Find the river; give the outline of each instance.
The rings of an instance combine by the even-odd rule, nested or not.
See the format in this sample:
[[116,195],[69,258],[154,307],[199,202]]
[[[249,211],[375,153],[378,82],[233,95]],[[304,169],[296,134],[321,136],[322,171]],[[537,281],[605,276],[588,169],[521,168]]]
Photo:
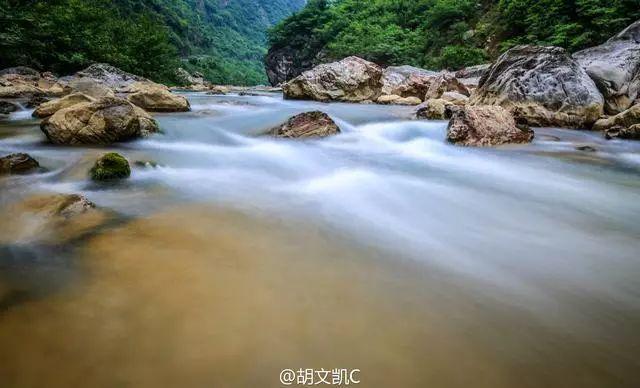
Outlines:
[[[486,150],[458,147],[445,143],[446,121],[412,121],[413,107],[284,101],[280,94],[212,96],[187,92],[193,111],[188,113],[156,115],[164,134],[116,146],[72,148],[47,144],[29,110],[18,112],[0,122],[0,154],[25,151],[41,162],[46,173],[0,178],[0,230],[11,231],[21,221],[7,209],[14,202],[39,193],[79,193],[108,213],[105,225],[71,240],[36,226],[17,237],[6,231],[0,239],[0,387],[280,387],[279,373],[284,369],[359,369],[360,387],[639,387],[640,377],[640,142],[606,141],[597,132],[540,128],[533,143]],[[287,141],[261,135],[294,114],[310,110],[324,110],[336,120],[344,133],[324,140]],[[134,166],[130,180],[114,184],[92,184],[86,173],[97,157],[115,149],[132,161],[153,161],[158,166]],[[588,144],[597,152],[576,150]],[[52,237],[34,241],[35,235]]]

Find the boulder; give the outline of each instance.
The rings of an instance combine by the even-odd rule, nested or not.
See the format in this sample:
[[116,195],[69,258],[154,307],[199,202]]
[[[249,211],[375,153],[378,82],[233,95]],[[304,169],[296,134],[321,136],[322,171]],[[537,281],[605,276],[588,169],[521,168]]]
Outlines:
[[616,114],[628,109],[636,98],[640,97],[640,19],[602,45],[586,49],[575,53],[573,57],[586,71],[593,80],[605,98],[605,111],[609,114]]
[[113,66],[102,63],[98,63],[92,65],[85,69],[76,73],[75,78],[86,78],[91,79],[106,86],[111,89],[118,91],[136,82],[151,82],[143,77],[132,74],[121,70]]
[[32,172],[40,167],[39,163],[29,155],[24,153],[18,153],[14,154],[11,154],[0,158],[0,175],[24,174]]
[[326,113],[318,111],[313,111],[296,115],[283,124],[271,130],[271,135],[281,138],[321,138],[337,134],[341,132],[337,125]]
[[447,129],[447,140],[452,143],[465,146],[493,146],[511,143],[528,143],[532,141],[534,134],[530,129],[522,127],[518,127],[514,118],[510,112],[499,106],[465,106],[457,109],[452,112],[452,116]]
[[461,79],[475,79],[475,78],[479,79],[488,71],[492,64],[482,64],[480,65],[470,66],[457,71],[454,74],[456,78]]
[[212,95],[225,95],[229,93],[230,91],[228,87],[218,85],[214,85],[209,88],[209,91],[205,94]]
[[393,104],[402,97],[398,96],[400,95],[391,94],[393,95],[382,95],[375,101],[379,104]]
[[45,95],[45,92],[34,85],[30,83],[19,81],[14,81],[4,84],[7,86],[0,86],[0,98],[7,98],[11,99],[24,98],[30,98],[34,96],[41,96]]
[[593,130],[605,131],[613,127],[621,127],[626,128],[631,126],[635,124],[640,124],[640,104],[638,104],[614,116],[613,116],[598,120],[593,126]]
[[190,110],[190,105],[188,101],[185,97],[176,95],[170,92],[166,86],[157,84],[150,82],[139,82],[129,86],[128,90],[132,93],[126,98],[132,103],[148,111],[163,112],[185,112]]
[[197,72],[192,74],[182,68],[178,68],[176,71],[176,78],[178,82],[181,86],[185,86],[187,87],[195,85],[205,85],[206,83],[204,77],[201,73]]
[[104,97],[115,97],[115,94],[111,88],[98,81],[88,78],[74,78],[68,82],[67,87],[71,93],[80,93],[90,97],[98,99]]
[[42,104],[52,100],[48,97],[43,96],[39,95],[38,95],[30,97],[25,104],[25,107],[30,109],[32,108],[36,108]]
[[110,144],[114,142],[125,141],[149,135],[158,131],[158,124],[149,114],[124,99],[109,97],[105,97],[94,102],[81,103],[58,111],[53,115],[45,119],[41,124],[41,129],[50,141],[56,144],[74,145],[79,144]]
[[424,98],[432,81],[438,73],[431,71],[410,66],[392,66],[387,68],[383,71],[382,82],[382,95],[397,95],[401,97],[416,97],[420,99]]
[[476,105],[498,105],[506,108],[532,126],[554,126],[574,128],[590,127],[602,114],[604,101],[594,82],[576,61],[571,58],[564,49],[556,47],[544,47],[524,45],[509,49],[496,61],[482,78],[470,102]]
[[0,98],[30,98],[36,96],[48,96],[57,97],[65,94],[64,85],[59,82],[54,76],[49,73],[45,73],[41,76],[38,72],[26,70],[30,68],[11,68],[6,70],[0,77]]
[[628,127],[616,126],[610,128],[605,130],[604,134],[606,139],[610,140],[620,138],[618,139],[636,140],[640,140],[640,124],[635,124]]
[[464,105],[469,101],[469,97],[466,95],[456,92],[451,91],[453,92],[446,92],[442,94],[441,99],[449,102],[456,105]]
[[424,97],[425,100],[441,98],[445,92],[456,92],[468,96],[471,94],[467,86],[461,82],[451,73],[441,73],[434,77]]
[[351,56],[338,62],[320,65],[304,73],[283,85],[284,98],[295,99],[308,99],[322,101],[334,101],[357,102],[368,100],[376,100],[381,93],[382,83],[382,69],[377,65],[360,58]]
[[8,101],[4,101],[0,100],[0,114],[9,114],[16,111],[20,110],[20,107],[16,104],[12,102]]
[[104,181],[122,179],[128,178],[131,173],[130,165],[126,158],[117,153],[107,153],[98,159],[90,171],[91,179],[95,181]]
[[38,118],[42,118],[50,116],[62,109],[81,103],[90,102],[94,102],[96,99],[81,93],[74,93],[64,97],[54,100],[46,102],[38,106],[36,110],[33,112],[33,116]]
[[28,67],[22,66],[19,66],[15,67],[7,68],[0,70],[0,76],[8,75],[12,74],[24,76],[28,76],[36,78],[40,78],[40,73],[36,70]]
[[416,118],[421,119],[442,120],[447,119],[447,106],[452,103],[442,99],[429,99],[419,106],[416,111]]

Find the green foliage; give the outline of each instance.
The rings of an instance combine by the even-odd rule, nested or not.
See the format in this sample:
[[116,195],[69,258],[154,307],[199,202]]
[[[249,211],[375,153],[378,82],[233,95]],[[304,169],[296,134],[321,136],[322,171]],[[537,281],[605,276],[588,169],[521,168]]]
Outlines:
[[182,65],[181,59],[196,58],[195,64],[187,59],[188,69],[201,71],[214,82],[246,85],[266,82],[266,77],[262,68],[262,59],[266,52],[266,29],[304,4],[304,0],[236,0],[224,3],[217,0],[0,0],[0,67],[25,65],[62,74],[74,72],[94,62],[106,62],[127,71],[145,76],[161,82],[172,83],[176,67]]
[[273,48],[288,47],[296,51],[301,58],[300,62],[313,62],[319,54],[324,60],[341,58],[350,55],[357,55],[384,65],[408,64],[430,68],[444,68],[453,69],[483,63],[516,44],[536,44],[561,46],[573,51],[599,44],[640,17],[640,0],[424,0],[311,0],[304,10],[284,20],[269,32],[269,41]]

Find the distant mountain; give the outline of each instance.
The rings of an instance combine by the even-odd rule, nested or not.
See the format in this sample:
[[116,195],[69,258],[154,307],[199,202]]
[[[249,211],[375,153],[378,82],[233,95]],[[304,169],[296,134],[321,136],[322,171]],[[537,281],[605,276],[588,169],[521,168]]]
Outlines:
[[72,72],[93,62],[106,62],[134,73],[169,82],[176,67],[182,66],[192,71],[201,71],[209,80],[217,83],[254,84],[266,82],[262,61],[266,51],[266,29],[305,6],[306,0],[29,0],[0,0],[0,67],[26,65],[60,73]]

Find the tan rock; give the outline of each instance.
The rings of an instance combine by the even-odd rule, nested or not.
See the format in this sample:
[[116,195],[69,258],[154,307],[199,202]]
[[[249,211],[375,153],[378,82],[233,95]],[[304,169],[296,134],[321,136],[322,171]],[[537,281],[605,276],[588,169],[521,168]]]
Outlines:
[[640,103],[614,116],[603,119],[597,120],[593,126],[593,130],[605,131],[613,127],[618,127],[627,128],[635,124],[640,124]]
[[42,118],[50,116],[62,109],[81,103],[92,102],[96,100],[91,97],[81,93],[74,93],[58,99],[46,102],[42,104],[34,111],[33,116],[35,117]]
[[185,97],[176,95],[170,92],[166,86],[153,83],[135,83],[128,88],[133,93],[127,97],[128,100],[139,107],[149,111],[164,112],[185,112],[190,110],[190,105],[188,101]]
[[382,83],[382,69],[377,65],[360,58],[351,56],[338,62],[320,65],[304,73],[283,85],[283,92],[286,99],[306,99],[322,101],[333,101],[360,102],[366,100],[377,100],[381,93]]
[[502,107],[496,106],[464,106],[454,110],[447,130],[447,140],[452,143],[459,145],[470,146],[493,146],[510,143],[527,143],[532,141],[534,134],[529,128],[519,128],[512,114]]
[[326,113],[317,111],[307,112],[295,116],[289,119],[286,123],[271,130],[271,134],[276,137],[285,138],[322,138],[340,133],[340,129],[337,125]]
[[452,103],[442,99],[429,99],[417,108],[416,113],[416,118],[421,119],[442,120],[446,119],[447,106]]
[[109,97],[105,97],[94,102],[79,103],[58,111],[53,115],[45,119],[41,124],[41,129],[50,141],[56,144],[109,144],[116,142],[129,140],[149,135],[158,131],[157,122],[147,113],[124,99]]
[[109,87],[90,78],[74,78],[67,85],[71,93],[81,93],[91,97],[97,99],[104,97],[115,97],[114,91]]

